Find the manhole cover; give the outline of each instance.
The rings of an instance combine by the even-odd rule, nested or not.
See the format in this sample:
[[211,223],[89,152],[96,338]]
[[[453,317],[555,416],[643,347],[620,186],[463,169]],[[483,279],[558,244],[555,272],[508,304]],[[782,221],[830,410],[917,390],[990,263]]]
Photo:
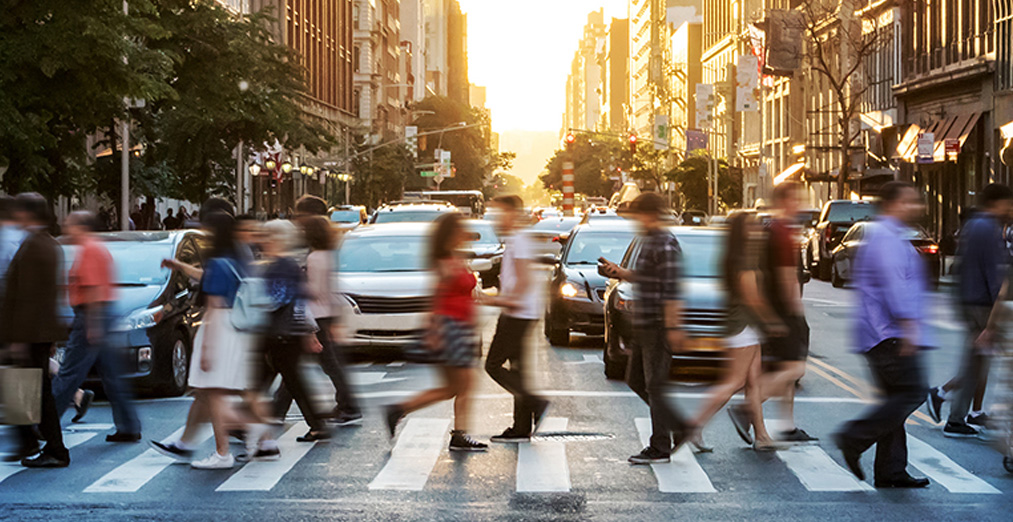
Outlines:
[[615,438],[614,434],[607,433],[587,432],[579,432],[562,431],[558,432],[549,432],[539,433],[531,438],[532,441],[557,441],[562,442],[585,441],[606,440]]

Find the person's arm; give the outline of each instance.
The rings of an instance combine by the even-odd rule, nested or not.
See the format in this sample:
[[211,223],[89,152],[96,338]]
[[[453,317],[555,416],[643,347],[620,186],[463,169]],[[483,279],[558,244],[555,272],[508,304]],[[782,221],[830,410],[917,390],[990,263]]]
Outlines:
[[775,314],[767,301],[762,297],[757,280],[755,271],[751,270],[744,270],[739,274],[738,281],[738,289],[744,303],[767,327],[767,332],[774,337],[780,337],[787,334],[788,330],[786,326],[780,318]]
[[182,272],[195,282],[199,282],[202,278],[204,274],[204,270],[200,268],[180,262],[179,260],[173,259],[163,259],[161,266],[173,270],[177,270]]
[[666,337],[670,351],[677,352],[682,350],[684,342],[684,333],[682,329],[682,307],[680,281],[681,273],[681,252],[674,239],[669,243],[665,244],[662,250],[657,252],[656,267],[660,276],[661,295],[665,297],[663,306],[664,326],[666,330]]
[[804,312],[801,299],[801,289],[799,283],[797,268],[795,259],[796,249],[792,243],[792,236],[785,227],[780,227],[778,235],[775,239],[775,243],[777,262],[772,274],[776,279],[776,286],[781,297],[781,302],[788,306],[788,312],[794,316],[803,316]]
[[890,241],[884,230],[873,231],[872,236],[863,248],[868,249],[865,253],[866,270],[879,284],[888,316],[898,322],[903,333],[901,340],[900,355],[905,356],[916,353],[919,336],[918,325],[920,300],[920,296],[911,296],[914,275],[906,266],[905,256],[898,254],[898,249]]

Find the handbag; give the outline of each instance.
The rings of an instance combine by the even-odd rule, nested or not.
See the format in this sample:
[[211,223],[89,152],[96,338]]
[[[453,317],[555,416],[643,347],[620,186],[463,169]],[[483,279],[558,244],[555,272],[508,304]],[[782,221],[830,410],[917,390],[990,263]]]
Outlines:
[[0,401],[2,401],[2,417],[6,425],[34,425],[41,422],[42,385],[43,381],[42,369],[36,368],[24,368],[0,367]]

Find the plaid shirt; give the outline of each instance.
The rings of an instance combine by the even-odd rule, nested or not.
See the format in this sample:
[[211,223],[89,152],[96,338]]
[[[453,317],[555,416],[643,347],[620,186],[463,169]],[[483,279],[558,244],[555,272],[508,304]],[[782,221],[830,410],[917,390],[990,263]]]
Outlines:
[[639,326],[664,326],[664,302],[678,300],[680,296],[679,277],[680,279],[682,252],[678,240],[671,232],[665,229],[650,231],[644,238],[640,253],[635,263],[634,271],[635,305],[634,323]]

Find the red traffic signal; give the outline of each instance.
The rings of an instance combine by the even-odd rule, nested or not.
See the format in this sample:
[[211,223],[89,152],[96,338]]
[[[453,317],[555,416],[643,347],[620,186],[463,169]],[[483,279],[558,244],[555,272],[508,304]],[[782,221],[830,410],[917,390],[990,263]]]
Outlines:
[[569,133],[564,137],[565,147],[567,151],[571,151],[572,147],[575,142],[575,136],[573,133]]
[[637,140],[637,136],[636,134],[630,133],[628,141],[629,139],[630,151],[631,155],[635,155],[636,151]]

